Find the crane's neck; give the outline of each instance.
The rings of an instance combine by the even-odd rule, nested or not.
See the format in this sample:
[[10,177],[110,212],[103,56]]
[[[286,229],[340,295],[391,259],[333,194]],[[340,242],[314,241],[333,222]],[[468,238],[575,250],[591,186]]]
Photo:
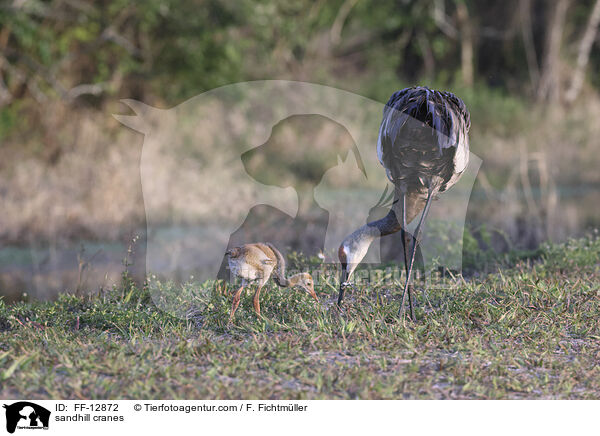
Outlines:
[[398,232],[401,228],[401,224],[398,219],[394,209],[390,209],[390,210],[386,216],[378,220],[368,223],[362,227],[366,227],[372,229],[371,232],[375,231],[375,237],[379,237],[384,236]]
[[384,218],[366,224],[345,238],[340,247],[338,253],[342,267],[346,271],[345,280],[349,279],[355,268],[362,260],[367,253],[372,242],[377,238],[397,232],[401,229],[401,225],[398,220],[395,211],[391,209]]

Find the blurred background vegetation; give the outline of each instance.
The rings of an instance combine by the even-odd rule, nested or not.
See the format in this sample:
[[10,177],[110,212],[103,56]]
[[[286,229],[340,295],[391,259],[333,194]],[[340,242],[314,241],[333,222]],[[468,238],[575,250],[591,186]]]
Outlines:
[[[140,3],[117,0],[13,0],[0,5],[1,105],[26,107],[29,102],[45,103],[49,99],[58,99],[69,104],[97,109],[113,98],[126,96],[173,105],[206,90],[233,82],[276,77],[318,81],[362,91],[371,98],[386,99],[391,90],[408,83],[428,83],[446,87],[489,88],[500,94],[534,98],[538,101],[576,100],[582,90],[600,87],[600,78],[594,73],[600,66],[600,53],[594,49],[600,12],[597,0],[515,0],[501,1],[451,0],[398,1],[340,0],[328,1],[290,0],[198,0],[194,1],[152,0]],[[10,132],[15,116],[3,111],[3,136]]]
[[[465,246],[470,250],[534,248],[546,240],[562,240],[599,226],[600,149],[599,40],[600,0],[425,0],[419,1],[325,0],[149,0],[141,3],[122,0],[2,0],[0,8],[0,294],[80,286],[85,276],[92,283],[107,281],[109,267],[92,268],[91,264],[111,264],[138,234],[143,238],[144,212],[139,174],[142,136],[120,126],[110,115],[125,111],[118,99],[133,98],[165,109],[212,88],[236,82],[263,79],[302,80],[341,88],[384,102],[397,89],[418,84],[453,91],[465,100],[472,114],[471,148],[483,161],[468,214],[469,233]],[[56,278],[56,270],[63,268],[66,278]],[[143,246],[135,254],[143,260]]]

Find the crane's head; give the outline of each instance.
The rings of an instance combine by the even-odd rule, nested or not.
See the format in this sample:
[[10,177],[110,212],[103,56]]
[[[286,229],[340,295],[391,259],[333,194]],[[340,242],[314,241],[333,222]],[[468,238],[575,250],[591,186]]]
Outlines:
[[345,287],[353,272],[366,255],[371,244],[378,235],[378,230],[372,227],[365,225],[360,228],[345,238],[338,250],[338,257],[342,268],[340,282],[340,288]]
[[292,276],[289,279],[290,286],[299,286],[309,294],[315,301],[319,301],[314,289],[314,281],[312,277],[309,273],[300,273]]

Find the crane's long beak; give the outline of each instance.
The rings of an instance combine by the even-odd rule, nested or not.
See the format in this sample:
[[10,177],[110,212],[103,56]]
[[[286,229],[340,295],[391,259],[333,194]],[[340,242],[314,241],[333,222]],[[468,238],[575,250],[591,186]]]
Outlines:
[[337,304],[339,308],[340,307],[343,300],[345,289],[347,285],[348,273],[346,267],[346,265],[342,264],[342,269],[340,279],[340,283],[338,300]]

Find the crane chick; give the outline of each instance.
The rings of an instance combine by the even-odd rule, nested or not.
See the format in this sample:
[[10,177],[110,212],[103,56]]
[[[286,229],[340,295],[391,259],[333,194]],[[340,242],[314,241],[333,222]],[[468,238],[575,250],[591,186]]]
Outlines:
[[242,279],[241,287],[235,292],[230,315],[229,322],[232,322],[235,313],[239,305],[242,291],[249,283],[258,282],[258,287],[254,295],[253,302],[256,314],[260,316],[260,291],[273,273],[275,282],[281,287],[291,287],[298,286],[305,290],[315,301],[319,301],[314,289],[314,282],[310,273],[297,273],[286,279],[285,275],[286,265],[283,255],[272,243],[252,243],[229,249],[226,253],[230,270],[232,274]]

